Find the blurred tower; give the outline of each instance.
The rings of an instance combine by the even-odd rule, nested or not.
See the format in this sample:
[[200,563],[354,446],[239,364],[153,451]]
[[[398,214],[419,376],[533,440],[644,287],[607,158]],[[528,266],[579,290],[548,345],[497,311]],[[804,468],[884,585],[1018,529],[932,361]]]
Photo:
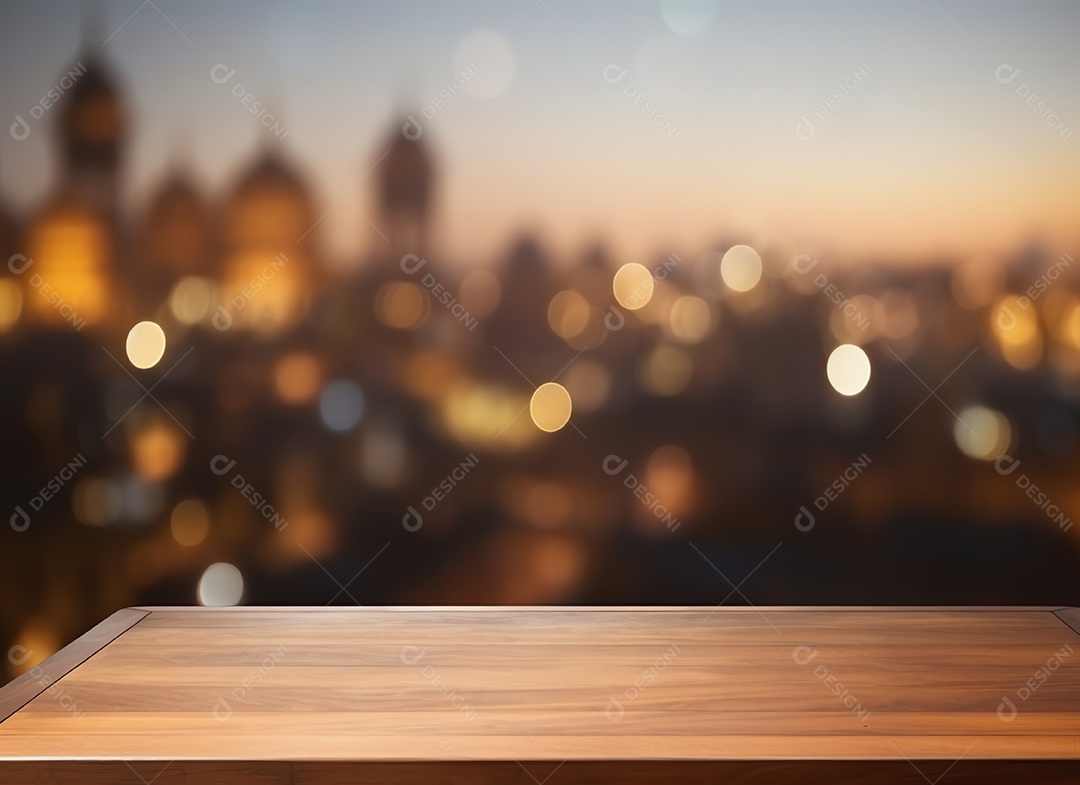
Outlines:
[[116,303],[126,282],[117,275],[121,268],[118,259],[120,173],[126,134],[125,112],[119,92],[96,54],[85,49],[79,60],[60,77],[57,84],[66,90],[58,105],[61,158],[61,178],[57,191],[43,210],[31,220],[27,230],[26,254],[33,262],[24,275],[31,312],[41,321],[58,325],[66,322],[78,328],[100,321],[110,310],[109,299]]
[[411,138],[403,131],[405,120],[396,125],[388,141],[389,150],[380,168],[379,195],[383,230],[389,240],[389,252],[394,259],[408,253],[414,253],[422,256],[430,251],[429,243],[434,169],[430,154],[419,134]]
[[260,158],[241,178],[225,205],[222,232],[223,255],[222,294],[224,306],[238,325],[272,333],[293,325],[305,314],[316,281],[314,236],[317,220],[308,192],[302,181],[273,151],[266,149]]
[[178,166],[163,182],[152,198],[141,228],[139,240],[138,292],[141,311],[152,312],[168,295],[175,282],[187,276],[210,276],[210,235],[205,204],[201,195],[189,177]]
[[60,109],[60,129],[64,180],[62,188],[101,211],[109,220],[115,220],[117,213],[123,148],[126,141],[126,119],[119,94],[110,76],[95,53],[83,53],[78,62],[61,78],[72,77],[73,84]]

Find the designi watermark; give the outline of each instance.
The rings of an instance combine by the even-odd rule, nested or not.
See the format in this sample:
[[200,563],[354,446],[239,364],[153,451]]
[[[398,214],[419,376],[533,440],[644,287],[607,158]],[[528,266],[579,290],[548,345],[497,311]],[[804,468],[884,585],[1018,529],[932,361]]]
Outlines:
[[[628,705],[637,699],[682,652],[674,642],[663,654],[656,658],[631,685],[624,690],[621,697]],[[611,695],[604,711],[604,715],[608,721],[613,723],[621,721],[625,714],[625,707],[619,696]]]
[[[76,331],[81,331],[86,323],[85,318],[81,318],[70,304],[36,272],[27,279],[30,285],[34,289],[67,321],[75,327]],[[22,275],[34,265],[34,260],[22,254],[13,254],[8,261],[8,268],[14,275]]]
[[[1016,298],[1017,305],[1022,311],[1026,311],[1063,273],[1067,269],[1071,266],[1074,260],[1068,253],[1064,253],[1060,258],[1039,275],[1033,283],[1026,289],[1024,294]],[[996,317],[998,325],[1002,330],[1009,331],[1016,327],[1020,319],[1007,303],[1000,306]]]
[[[80,77],[86,73],[87,69],[81,62],[77,62],[75,66],[61,77],[59,81],[44,94],[29,110],[30,117],[35,122],[41,119],[48,110],[69,90],[73,87]],[[9,129],[11,137],[17,141],[27,140],[31,133],[31,125],[21,114],[17,114]]]
[[[430,664],[425,664],[421,671],[423,677],[429,681],[436,691],[445,697],[449,703],[459,710],[465,716],[468,721],[472,721],[477,715],[462,695],[454,689],[453,685],[448,681]],[[418,665],[426,655],[426,651],[414,645],[406,645],[401,649],[400,656],[402,663],[411,666]]]
[[[1020,705],[1025,703],[1050,677],[1073,652],[1072,646],[1065,644],[1048,659],[1047,663],[1039,668],[1015,693],[1016,698]],[[997,709],[997,716],[1004,722],[1012,722],[1020,712],[1016,703],[1007,695],[1003,697]]]
[[[421,112],[425,119],[430,121],[434,118],[437,112],[449,104],[453,99],[479,72],[478,67],[471,62],[468,67],[462,70],[427,103],[422,107]],[[423,125],[413,114],[409,114],[402,126],[402,134],[408,141],[415,141],[421,137],[424,130]]]
[[[86,464],[87,460],[80,452],[74,457],[27,502],[27,506],[35,512],[39,512],[49,500],[63,488],[76,474]],[[22,505],[17,505],[10,519],[11,528],[17,532],[24,532],[31,526],[31,518]]]
[[[820,512],[824,512],[830,504],[838,498],[866,469],[871,464],[871,459],[868,454],[863,453],[840,473],[838,477],[823,490],[821,494],[813,500],[813,506]],[[799,509],[794,518],[794,525],[800,532],[809,532],[814,528],[816,521],[814,514],[807,506],[803,505]]]
[[[240,103],[254,115],[261,125],[269,130],[271,134],[280,141],[286,138],[288,131],[280,123],[254,95],[238,80],[230,89],[230,93],[238,99]],[[226,85],[232,80],[236,73],[236,69],[223,64],[217,64],[210,69],[210,77],[212,82],[219,85]]]
[[[620,92],[629,97],[638,110],[644,115],[666,136],[672,140],[676,140],[681,132],[668,119],[659,109],[637,86],[633,81],[627,81]],[[603,81],[611,85],[620,85],[628,74],[628,69],[612,62],[602,69]]]
[[[829,279],[824,273],[819,271],[811,280],[814,284],[824,295],[832,303],[864,333],[871,324],[870,318],[837,287]],[[792,268],[801,275],[807,275],[815,269],[819,263],[818,259],[807,254],[797,254],[792,261]]]
[[[626,297],[626,301],[633,305],[649,296],[656,280],[664,280],[682,261],[677,253],[671,252],[652,272],[652,280],[642,283]],[[616,332],[622,329],[626,323],[626,317],[622,310],[616,305],[612,304],[605,315],[604,324],[609,331]]]
[[[421,501],[421,506],[428,512],[432,511],[470,472],[480,462],[475,454],[471,453],[429,492]],[[414,505],[410,505],[403,516],[402,524],[406,531],[415,532],[423,526],[423,517]]]
[[[861,720],[865,722],[871,715],[870,711],[840,682],[836,678],[823,663],[818,663],[812,672],[839,701]],[[819,652],[808,645],[803,644],[794,647],[792,656],[795,663],[806,668],[818,656]]]
[[[1022,472],[1015,479],[1015,483],[1051,521],[1057,524],[1061,531],[1066,532],[1072,528],[1073,523],[1050,498],[1045,492],[1041,490],[1027,474]],[[996,470],[1000,475],[1005,476],[1013,474],[1021,465],[1020,460],[1004,453],[996,459],[994,465]]]
[[[445,307],[448,311],[470,331],[474,330],[479,323],[478,319],[470,313],[462,303],[455,298],[452,292],[441,284],[433,274],[429,271],[422,276],[421,283],[441,305]],[[427,264],[425,259],[414,254],[407,254],[402,257],[400,264],[402,271],[411,276],[419,272]]]
[[239,313],[250,303],[290,260],[282,251],[268,264],[236,295],[228,302],[232,309],[226,308],[224,304],[218,305],[212,320],[214,327],[220,331],[225,331],[231,328],[234,322],[233,312]]
[[[825,120],[828,115],[869,76],[871,68],[864,62],[847,77],[822,102],[810,112],[819,122]],[[802,114],[796,124],[794,131],[796,138],[801,141],[808,141],[814,137],[816,133],[815,125],[806,114]]]
[[[264,496],[256,490],[243,476],[240,472],[236,472],[230,479],[230,485],[239,490],[241,494],[255,509],[262,517],[271,523],[277,531],[282,531],[288,526],[288,522]],[[213,457],[209,464],[211,472],[218,476],[223,476],[229,473],[234,469],[236,461],[222,454]]]
[[280,644],[275,650],[262,659],[260,663],[244,678],[240,684],[229,693],[230,701],[223,695],[219,696],[210,712],[216,721],[227,722],[233,715],[233,703],[238,705],[245,700],[267,675],[288,652],[287,646]]
[[[1072,137],[1073,132],[1049,106],[1046,102],[1041,99],[1026,82],[1021,81],[1016,88],[1016,92],[1041,120],[1042,118],[1051,130],[1056,131],[1062,140],[1067,140]],[[1010,85],[1016,80],[1020,73],[1020,69],[1004,63],[995,68],[995,78],[998,83],[1004,86]]]
[[[675,517],[653,492],[644,483],[631,472],[625,475],[622,484],[631,491],[636,498],[665,525],[669,532],[674,532],[681,526],[681,522]],[[610,476],[617,476],[623,473],[629,462],[614,454],[605,457],[601,464],[604,472]]]
[[[29,671],[30,676],[51,697],[56,700],[59,705],[76,719],[80,719],[85,716],[85,711],[79,709],[75,700],[49,675],[45,673],[41,665],[35,665]],[[23,666],[33,655],[33,651],[27,647],[17,643],[8,650],[8,661],[16,666]]]

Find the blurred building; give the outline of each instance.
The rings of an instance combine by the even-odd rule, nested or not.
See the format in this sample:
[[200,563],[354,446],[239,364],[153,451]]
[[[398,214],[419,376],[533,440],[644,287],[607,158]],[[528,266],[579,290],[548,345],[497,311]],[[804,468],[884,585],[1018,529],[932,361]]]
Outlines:
[[[135,215],[120,209],[129,112],[120,80],[108,63],[84,53],[85,72],[57,109],[57,182],[47,201],[22,223],[0,208],[0,245],[9,261],[0,278],[0,350],[4,431],[14,449],[3,452],[0,497],[12,513],[0,569],[0,633],[36,652],[28,667],[121,605],[238,601],[278,604],[485,603],[902,603],[1080,604],[1075,582],[1080,495],[1072,480],[1080,431],[1080,285],[1068,249],[1026,249],[1014,258],[835,267],[796,253],[775,237],[730,237],[702,249],[659,254],[650,269],[620,265],[596,243],[571,259],[557,259],[540,237],[522,233],[499,259],[450,265],[433,241],[437,163],[424,141],[406,136],[392,117],[384,156],[372,150],[379,209],[369,252],[352,274],[328,264],[320,243],[320,209],[287,146],[264,144],[226,194],[203,194],[178,162]],[[135,365],[130,330],[144,320],[159,325],[167,342],[144,370]],[[840,345],[859,347],[870,382],[841,393],[859,367],[831,367]],[[556,382],[572,402],[572,416],[547,428],[559,408],[534,390]]]

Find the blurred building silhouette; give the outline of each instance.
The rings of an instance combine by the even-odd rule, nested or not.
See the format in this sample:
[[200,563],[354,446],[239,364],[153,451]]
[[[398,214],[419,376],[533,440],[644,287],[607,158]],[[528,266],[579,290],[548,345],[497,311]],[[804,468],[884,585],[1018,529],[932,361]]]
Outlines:
[[[119,209],[130,112],[109,64],[83,53],[84,71],[56,109],[59,174],[50,198],[22,223],[0,206],[0,245],[9,261],[0,278],[0,352],[5,450],[0,498],[13,514],[0,559],[0,634],[45,656],[119,606],[214,600],[197,587],[211,563],[234,563],[244,576],[244,600],[255,603],[718,603],[752,571],[743,593],[753,603],[1079,603],[1077,537],[1080,500],[1073,478],[1080,427],[1080,290],[1070,256],[1032,247],[1010,259],[897,265],[872,260],[847,268],[807,262],[774,238],[731,237],[695,252],[660,253],[647,278],[651,299],[635,310],[614,295],[613,277],[622,266],[595,243],[570,260],[556,259],[538,236],[522,232],[495,263],[448,264],[432,241],[437,167],[427,144],[389,117],[385,148],[371,152],[378,209],[370,249],[350,273],[328,263],[320,242],[322,212],[286,145],[267,143],[226,194],[204,194],[176,163],[136,215]],[[840,396],[825,376],[830,350],[848,342],[863,347],[873,366],[871,384],[856,396]],[[534,387],[552,380],[566,387],[574,416],[557,434],[539,430],[531,406]],[[124,352],[129,329],[144,319],[160,324],[168,340],[164,357],[149,370],[135,371]],[[762,277],[743,292],[722,276],[721,258],[739,242],[760,251]],[[996,460],[1006,455],[1022,468],[1004,474]],[[868,466],[845,480],[865,454]]]

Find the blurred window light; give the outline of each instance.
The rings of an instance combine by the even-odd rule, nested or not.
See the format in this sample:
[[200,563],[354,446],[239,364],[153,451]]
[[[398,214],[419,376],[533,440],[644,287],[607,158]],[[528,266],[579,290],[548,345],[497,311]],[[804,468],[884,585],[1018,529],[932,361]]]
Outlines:
[[0,279],[0,332],[6,332],[17,322],[22,312],[23,300],[22,289],[11,279]]

